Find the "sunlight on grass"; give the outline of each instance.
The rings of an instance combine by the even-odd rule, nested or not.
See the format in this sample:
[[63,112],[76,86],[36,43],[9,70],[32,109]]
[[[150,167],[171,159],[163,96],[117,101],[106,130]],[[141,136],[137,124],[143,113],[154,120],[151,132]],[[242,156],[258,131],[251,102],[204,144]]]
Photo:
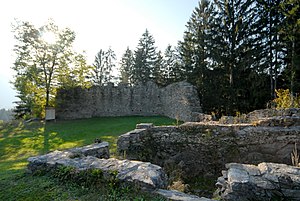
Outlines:
[[35,156],[39,154],[37,151],[33,150],[29,150],[21,149],[19,152],[15,153],[5,157],[5,158],[2,159],[4,160],[0,160],[0,162],[2,161],[9,162],[21,159],[27,159],[28,157]]
[[26,168],[26,167],[28,163],[29,162],[24,162],[26,161],[22,162],[15,163],[7,170],[18,170]]
[[115,154],[117,150],[117,144],[116,146],[117,142],[118,136],[101,136],[102,141],[105,141],[109,143],[110,153],[111,155],[115,155]]
[[61,150],[64,149],[68,149],[70,148],[83,146],[84,142],[83,144],[84,140],[78,140],[80,141],[72,142],[65,142],[57,147],[57,148]]
[[[0,200],[35,200],[36,194],[40,195],[41,200],[53,200],[52,198],[56,196],[59,200],[74,200],[73,196],[65,193],[65,187],[59,187],[54,183],[49,186],[48,178],[32,177],[24,174],[28,163],[27,159],[32,156],[36,156],[41,154],[45,154],[58,149],[60,150],[83,146],[94,143],[95,138],[99,138],[103,141],[109,142],[111,156],[114,156],[116,149],[116,144],[118,136],[134,129],[137,123],[144,122],[150,122],[156,125],[166,124],[170,125],[174,124],[175,120],[163,117],[107,117],[103,118],[97,118],[77,120],[50,122],[19,122],[15,121],[4,125],[0,127]],[[75,189],[71,194],[77,193],[78,189]],[[47,188],[41,188],[41,186],[47,186]],[[98,196],[99,194],[94,194]],[[32,199],[27,199],[29,197]]]

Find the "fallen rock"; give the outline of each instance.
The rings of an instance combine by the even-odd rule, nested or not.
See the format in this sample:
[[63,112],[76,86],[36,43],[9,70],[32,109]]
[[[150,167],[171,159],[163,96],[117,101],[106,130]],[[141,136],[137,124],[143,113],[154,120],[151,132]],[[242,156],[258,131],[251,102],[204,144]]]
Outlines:
[[241,201],[252,200],[258,200],[265,201],[274,199],[285,200],[300,200],[300,168],[284,164],[268,163],[261,163],[256,166],[254,165],[231,163],[226,165],[227,171],[222,171],[223,176],[218,178],[216,185],[218,188],[217,192],[223,200],[229,201],[233,201],[237,200]]

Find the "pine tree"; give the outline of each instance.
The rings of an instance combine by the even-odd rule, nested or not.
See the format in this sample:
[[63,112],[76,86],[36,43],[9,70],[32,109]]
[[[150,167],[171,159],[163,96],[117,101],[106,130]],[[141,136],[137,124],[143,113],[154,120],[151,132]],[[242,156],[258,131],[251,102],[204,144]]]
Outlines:
[[102,86],[104,82],[105,70],[105,51],[101,49],[100,49],[96,56],[95,57],[94,63],[93,65],[94,69],[93,70],[93,74],[92,78],[94,85]]
[[164,53],[164,62],[162,68],[162,74],[165,80],[165,83],[166,85],[183,80],[184,75],[184,71],[182,67],[182,65],[178,51],[179,50],[173,49],[174,48],[170,45],[168,45]]
[[187,29],[184,34],[184,38],[182,42],[179,43],[179,49],[180,55],[182,62],[183,73],[181,73],[181,77],[183,77],[188,81],[197,86],[204,111],[212,110],[212,108],[207,107],[205,101],[214,102],[216,98],[210,100],[210,94],[219,94],[215,91],[221,89],[221,87],[211,87],[216,85],[210,81],[215,81],[219,72],[211,73],[209,72],[219,67],[215,64],[217,63],[217,59],[212,57],[212,53],[218,47],[212,45],[215,39],[215,35],[211,33],[214,28],[215,24],[215,10],[214,5],[207,0],[201,0],[193,12],[190,19],[187,24]]
[[[214,111],[220,114],[235,114],[236,111],[242,112],[246,112],[251,108],[262,107],[270,96],[265,94],[267,85],[266,80],[266,68],[261,66],[266,61],[262,54],[264,50],[262,43],[266,41],[263,34],[259,11],[254,0],[215,0],[213,4],[206,0],[202,0],[195,9],[187,25],[187,29],[184,35],[184,40],[179,44],[179,48],[184,69],[186,79],[198,87],[199,92],[204,111],[209,112]],[[263,93],[259,93],[261,89],[263,89]],[[259,87],[256,83],[260,83]]]
[[120,66],[120,76],[121,74],[120,81],[121,83],[130,84],[132,84],[132,74],[134,62],[134,58],[133,53],[129,48],[128,46],[127,48],[121,59]]
[[166,80],[163,73],[163,67],[164,59],[161,51],[158,51],[157,54],[156,59],[154,63],[154,66],[152,75],[152,79],[157,85],[161,86],[165,86],[166,84]]
[[133,84],[136,84],[140,82],[146,82],[153,79],[153,75],[154,67],[156,59],[156,52],[155,41],[153,37],[149,32],[146,28],[146,30],[144,34],[143,34],[141,39],[139,41],[138,46],[134,54],[135,61],[134,62],[132,78]]
[[283,59],[287,53],[283,50],[285,49],[281,40],[280,30],[283,25],[282,20],[283,22],[283,16],[280,12],[280,4],[281,0],[258,0],[257,3],[259,19],[259,26],[256,28],[260,30],[259,36],[261,44],[259,48],[262,48],[261,56],[260,69],[268,73],[270,78],[270,96],[275,99],[275,92],[277,85],[278,76],[281,72],[284,67],[284,63]]
[[283,25],[281,30],[281,35],[283,38],[287,52],[285,59],[287,65],[285,71],[286,77],[289,82],[289,86],[291,94],[292,100],[293,101],[293,97],[300,93],[300,35],[300,0],[284,0],[286,1],[281,1],[280,6],[280,11],[284,16]]
[[237,111],[244,112],[248,111],[250,100],[248,103],[246,99],[255,99],[255,97],[249,97],[249,86],[254,80],[251,81],[245,85],[241,85],[241,83],[248,79],[247,75],[250,75],[251,72],[257,70],[261,64],[261,54],[262,50],[259,46],[261,40],[257,37],[260,33],[257,27],[259,20],[259,15],[256,15],[258,11],[254,0],[237,0],[219,1],[215,0],[215,4],[217,5],[217,10],[215,27],[213,35],[215,35],[214,46],[212,58],[216,62],[218,66],[224,69],[226,82],[225,83],[224,99],[226,107],[226,113],[233,114]]
[[113,77],[113,72],[116,67],[116,55],[114,51],[113,51],[110,46],[109,49],[106,51],[104,63],[105,65],[105,69],[104,74],[105,72],[104,79],[104,83],[111,83],[113,81],[114,75]]
[[113,71],[116,66],[115,61],[116,63],[116,56],[114,52],[110,47],[107,51],[105,51],[101,49],[100,50],[95,57],[95,59],[93,67],[93,73],[92,78],[94,85],[102,86],[108,83],[112,82],[113,78]]

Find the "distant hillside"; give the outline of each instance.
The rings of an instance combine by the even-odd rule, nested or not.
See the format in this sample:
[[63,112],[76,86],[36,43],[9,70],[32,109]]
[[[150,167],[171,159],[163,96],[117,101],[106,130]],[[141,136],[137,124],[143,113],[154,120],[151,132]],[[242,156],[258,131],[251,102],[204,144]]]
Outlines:
[[11,110],[0,109],[0,120],[7,121],[9,121],[13,119],[13,111]]

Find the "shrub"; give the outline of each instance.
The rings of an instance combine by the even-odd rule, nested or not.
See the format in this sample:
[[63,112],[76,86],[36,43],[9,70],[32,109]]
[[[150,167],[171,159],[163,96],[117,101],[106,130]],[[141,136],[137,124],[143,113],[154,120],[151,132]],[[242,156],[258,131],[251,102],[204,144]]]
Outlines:
[[294,96],[290,93],[289,89],[278,89],[277,91],[276,89],[276,94],[277,98],[272,101],[275,102],[276,106],[277,109],[292,108],[299,107],[300,105],[300,97]]

